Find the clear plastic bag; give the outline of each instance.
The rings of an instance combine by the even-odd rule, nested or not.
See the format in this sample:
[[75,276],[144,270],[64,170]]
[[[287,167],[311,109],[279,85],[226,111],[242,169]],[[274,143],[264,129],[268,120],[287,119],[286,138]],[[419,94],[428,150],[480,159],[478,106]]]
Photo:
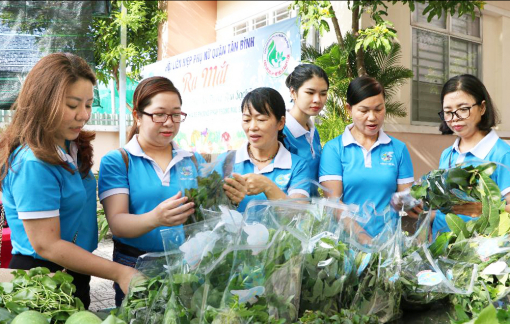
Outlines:
[[[165,309],[164,318],[172,323],[188,323],[203,319],[204,305],[209,304],[216,304],[220,301],[229,276],[232,265],[232,257],[228,258],[229,249],[233,244],[241,228],[242,215],[236,211],[230,210],[222,206],[220,212],[207,211],[211,216],[205,221],[184,226],[185,242],[179,246],[174,245],[174,233],[170,231],[162,231],[163,240],[168,259],[167,264],[170,274],[169,280],[170,284],[168,293],[169,299]],[[212,272],[212,269],[217,269],[217,272]]]
[[230,151],[225,153],[225,157],[219,158],[213,162],[209,163],[198,163],[198,176],[194,179],[190,178],[194,175],[188,170],[192,170],[196,167],[191,159],[184,159],[178,163],[177,168],[179,171],[179,181],[182,193],[195,203],[195,213],[188,218],[186,225],[206,220],[207,214],[205,210],[219,211],[219,205],[227,206],[227,208],[232,209],[233,205],[227,196],[223,188],[224,178],[232,175],[235,159],[235,151]]
[[140,272],[131,280],[128,292],[121,305],[118,314],[119,317],[128,323],[136,324],[155,323],[151,318],[151,310],[158,297],[161,288],[167,286],[168,282],[167,258],[164,253],[148,253],[139,257],[135,268]]
[[426,244],[423,244],[421,248],[406,256],[402,262],[401,281],[403,284],[403,297],[408,303],[425,304],[445,297],[450,294],[464,295],[468,295],[472,293],[478,272],[478,265],[474,264],[441,257],[434,259]]
[[[266,323],[273,320],[280,320],[284,319],[288,322],[293,322],[297,319],[301,286],[301,276],[304,253],[308,248],[308,241],[314,222],[309,219],[317,216],[316,205],[303,202],[299,203],[295,201],[255,201],[250,203],[246,211],[241,230],[235,245],[228,248],[224,254],[224,260],[228,260],[232,256],[232,270],[223,293],[222,302],[217,306],[208,300],[205,306],[204,322],[208,323],[214,318],[213,323],[246,323],[257,322]],[[209,271],[210,278],[219,277],[223,272],[218,267],[223,263],[219,263]]]
[[328,315],[333,315],[339,311],[339,307],[343,292],[346,287],[351,285],[356,281],[356,276],[352,265],[354,261],[349,253],[347,245],[339,240],[339,233],[340,227],[338,221],[343,213],[349,210],[348,206],[323,199],[315,202],[321,217],[316,220],[316,224],[312,229],[312,234],[309,243],[309,249],[305,255],[302,284],[300,307],[301,314],[306,310],[318,310]]
[[[400,271],[402,241],[400,218],[389,207],[382,213],[375,212],[374,204],[367,202],[356,210],[351,205],[347,212],[342,213],[340,221],[340,241],[346,243],[348,250],[346,254],[352,267],[353,276],[349,285],[344,290],[339,303],[339,308],[350,308],[363,315],[377,315],[382,323],[397,318],[400,313],[399,308],[400,292],[398,279]],[[374,226],[378,230],[373,230]]]

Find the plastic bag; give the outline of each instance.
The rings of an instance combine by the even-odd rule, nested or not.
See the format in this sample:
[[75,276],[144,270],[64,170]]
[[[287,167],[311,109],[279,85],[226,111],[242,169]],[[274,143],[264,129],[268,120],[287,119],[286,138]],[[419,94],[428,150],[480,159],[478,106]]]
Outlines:
[[233,210],[233,206],[223,189],[224,177],[231,177],[234,164],[235,155],[235,151],[230,151],[226,153],[225,158],[219,158],[215,161],[211,163],[198,163],[198,176],[194,179],[190,179],[193,175],[192,170],[196,167],[191,159],[185,159],[178,163],[178,170],[185,170],[179,172],[179,181],[183,195],[187,196],[189,200],[195,202],[195,213],[189,217],[185,225],[202,221],[207,219],[207,214],[205,210],[219,211],[219,206],[222,205]]
[[353,276],[349,285],[344,291],[339,302],[339,308],[350,308],[363,315],[377,315],[380,322],[387,322],[399,316],[399,303],[400,297],[399,278],[401,259],[401,232],[400,219],[388,206],[383,213],[376,213],[373,203],[367,202],[354,212],[352,206],[348,212],[343,212],[340,222],[340,240],[347,245],[349,258],[352,265]]
[[150,321],[151,317],[151,309],[160,291],[161,287],[167,286],[168,280],[167,262],[165,253],[148,253],[139,257],[135,267],[140,273],[131,280],[128,292],[121,305],[118,314],[119,317],[128,323],[136,324],[155,323],[154,321]]
[[479,185],[486,187],[488,186],[497,188],[497,186],[490,177],[497,168],[509,168],[492,162],[482,161],[470,161],[448,169],[443,169],[433,170],[426,174],[411,187],[411,195],[416,199],[423,200],[425,209],[438,209],[445,213],[452,212],[452,206],[475,202],[483,202],[484,198],[480,191]]
[[[301,277],[304,252],[308,247],[308,242],[313,224],[309,219],[315,217],[316,209],[315,205],[290,201],[254,201],[249,204],[243,219],[242,229],[234,246],[228,248],[225,255],[225,260],[232,256],[232,271],[225,288],[222,301],[218,307],[207,300],[204,322],[208,322],[214,318],[214,323],[244,323],[259,322],[266,323],[273,320],[280,320],[284,319],[288,322],[293,322],[297,319],[301,286]],[[221,263],[210,271],[211,278],[220,276],[222,272],[218,267]]]
[[[216,304],[221,300],[223,292],[226,286],[232,265],[232,257],[226,258],[229,247],[233,246],[241,227],[242,215],[236,211],[229,210],[222,205],[221,212],[208,211],[208,220],[184,226],[185,242],[178,247],[174,242],[174,234],[170,231],[162,231],[162,235],[165,249],[169,258],[167,262],[170,274],[169,301],[166,306],[164,318],[172,323],[187,323],[202,319],[205,304]],[[217,269],[217,272],[212,272],[212,269]]]
[[403,297],[408,303],[426,304],[445,297],[449,294],[468,295],[472,293],[478,272],[478,265],[474,264],[441,257],[435,260],[425,243],[421,248],[406,256],[403,260],[401,274],[401,281],[403,284]]
[[467,296],[457,295],[451,295],[449,300],[453,303],[462,305],[465,311],[472,313],[476,313],[481,311],[485,307],[492,303],[499,305],[508,305],[510,301],[508,295],[510,292],[510,253],[509,255],[510,245],[508,235],[497,237],[476,237],[452,244],[448,251],[448,257],[477,264],[479,269],[473,293]]
[[315,220],[315,225],[313,226],[308,250],[305,256],[302,283],[300,310],[301,314],[307,310],[315,311],[317,310],[331,316],[339,311],[339,301],[346,286],[352,285],[356,277],[352,268],[352,261],[348,252],[347,245],[339,240],[339,232],[340,228],[338,222],[342,213],[349,210],[348,206],[323,199],[314,202],[319,210],[318,214],[320,217]]

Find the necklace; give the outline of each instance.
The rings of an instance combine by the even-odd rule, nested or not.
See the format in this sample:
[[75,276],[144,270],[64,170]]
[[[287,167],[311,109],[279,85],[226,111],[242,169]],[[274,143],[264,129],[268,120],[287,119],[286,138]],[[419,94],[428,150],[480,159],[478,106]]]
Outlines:
[[267,159],[263,160],[258,160],[260,159],[255,158],[251,150],[250,144],[248,144],[248,151],[250,158],[251,158],[256,161],[260,163],[263,163],[271,160],[274,159],[278,152],[279,148],[279,142],[278,145],[278,149],[276,153],[272,156]]

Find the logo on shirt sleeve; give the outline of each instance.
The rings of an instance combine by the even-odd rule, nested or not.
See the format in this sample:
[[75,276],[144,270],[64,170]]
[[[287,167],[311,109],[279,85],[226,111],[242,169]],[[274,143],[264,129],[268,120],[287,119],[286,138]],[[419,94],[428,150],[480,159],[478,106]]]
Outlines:
[[381,165],[395,165],[392,162],[394,156],[394,152],[385,152],[381,154],[381,158],[382,162]]
[[290,173],[288,174],[282,174],[276,177],[275,182],[278,186],[283,187],[285,186],[289,183],[291,175]]

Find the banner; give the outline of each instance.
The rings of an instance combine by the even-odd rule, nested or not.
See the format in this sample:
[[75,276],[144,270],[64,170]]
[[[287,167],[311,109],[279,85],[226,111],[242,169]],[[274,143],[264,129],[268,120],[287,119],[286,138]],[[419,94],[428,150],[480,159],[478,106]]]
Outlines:
[[286,103],[290,104],[290,93],[284,82],[286,78],[300,62],[301,51],[299,26],[295,17],[235,37],[226,41],[218,42],[147,65],[142,71],[142,77],[164,76],[170,79],[181,93],[182,99],[182,111],[188,114],[186,121],[182,123],[178,134],[175,139],[179,146],[188,150],[216,154],[237,148],[247,140],[241,125],[241,103],[244,96],[250,91],[258,87],[271,87],[280,92]]

